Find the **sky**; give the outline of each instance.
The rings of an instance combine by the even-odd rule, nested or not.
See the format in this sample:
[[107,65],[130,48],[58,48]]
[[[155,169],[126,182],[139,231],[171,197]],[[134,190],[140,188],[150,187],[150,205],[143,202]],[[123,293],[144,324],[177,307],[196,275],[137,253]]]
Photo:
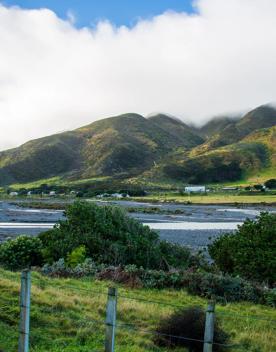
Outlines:
[[188,12],[190,13],[195,11],[191,0],[16,0],[7,0],[1,2],[9,6],[18,6],[29,9],[38,8],[47,8],[53,10],[61,19],[66,19],[71,16],[73,16],[76,27],[80,28],[84,26],[95,26],[98,21],[106,19],[118,26],[122,25],[131,26],[135,25],[139,19],[149,19],[166,11],[171,10],[179,12]]
[[79,127],[102,118],[128,112],[136,112],[145,116],[156,112],[168,113],[187,122],[202,124],[213,116],[247,111],[259,105],[276,101],[276,20],[276,0],[198,0],[194,1],[176,0],[118,0],[114,1],[56,0],[36,0],[0,1],[0,150],[16,146],[31,139]]

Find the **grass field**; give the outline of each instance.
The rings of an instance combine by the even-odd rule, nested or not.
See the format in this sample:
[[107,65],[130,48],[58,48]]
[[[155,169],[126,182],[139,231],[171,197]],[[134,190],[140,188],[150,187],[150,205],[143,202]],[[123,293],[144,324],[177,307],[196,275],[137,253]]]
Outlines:
[[[182,195],[176,192],[153,192],[148,194],[150,195],[139,197],[131,197],[124,200],[132,200],[142,202],[149,202],[153,203],[162,202],[168,202],[190,204],[212,204],[247,205],[256,205],[260,204],[267,205],[276,205],[276,195],[268,192],[264,193],[256,192],[251,194],[225,193],[220,193],[216,192],[202,195],[198,194],[190,195],[186,194]],[[8,197],[4,195],[0,198],[3,200],[15,202],[22,200],[27,201],[21,206],[36,208],[63,209],[64,205],[56,204],[59,202],[71,202],[77,198],[69,196],[58,197],[50,197],[45,196],[42,198],[39,196],[32,196],[32,198],[20,197]],[[116,198],[108,198],[105,200],[116,200]],[[94,199],[92,198],[82,198],[85,199]],[[49,201],[49,204],[46,202]]]
[[[44,277],[37,273],[32,273],[31,336],[31,351],[48,352],[78,352],[103,351],[104,325],[96,323],[93,320],[104,321],[107,288],[111,283],[89,279],[52,279]],[[119,323],[134,324],[138,330],[128,327],[118,327],[116,337],[116,351],[124,352],[169,351],[165,348],[158,348],[152,343],[153,335],[144,330],[155,330],[158,322],[176,309],[167,305],[133,300],[125,297],[137,297],[177,305],[189,306],[194,305],[206,307],[206,300],[187,294],[184,290],[162,290],[130,289],[119,287],[119,295],[125,296],[118,299],[118,311],[117,318]],[[224,329],[231,334],[231,343],[239,345],[234,348],[227,348],[228,351],[272,352],[276,350],[276,309],[247,303],[236,303],[223,306],[217,305],[216,311]],[[17,350],[19,305],[19,273],[13,273],[0,269],[0,349],[6,352],[13,352]],[[173,351],[185,351],[182,349],[177,349]]]
[[231,193],[212,193],[205,195],[201,195],[197,194],[193,195],[183,195],[176,193],[168,193],[162,192],[153,194],[143,197],[138,197],[132,198],[139,201],[158,202],[156,201],[171,202],[175,202],[184,203],[188,202],[192,204],[248,204],[256,204],[261,203],[272,204],[276,204],[276,195],[268,193],[259,193],[250,195],[246,195]]

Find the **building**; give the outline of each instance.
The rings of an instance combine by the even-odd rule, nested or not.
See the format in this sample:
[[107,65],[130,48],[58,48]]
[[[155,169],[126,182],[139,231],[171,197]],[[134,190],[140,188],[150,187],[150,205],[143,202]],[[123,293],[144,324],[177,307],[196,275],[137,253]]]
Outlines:
[[240,189],[237,187],[223,187],[222,190],[225,191],[235,191]]
[[204,186],[188,186],[186,187],[185,188],[185,193],[205,193],[206,191],[206,187]]
[[14,197],[18,196],[18,192],[15,192],[13,191],[8,194],[12,197]]

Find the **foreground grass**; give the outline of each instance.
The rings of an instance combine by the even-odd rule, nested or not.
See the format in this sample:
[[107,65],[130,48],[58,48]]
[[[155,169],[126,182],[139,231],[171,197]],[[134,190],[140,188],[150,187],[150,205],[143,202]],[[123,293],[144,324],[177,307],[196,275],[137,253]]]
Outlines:
[[[89,279],[50,279],[33,272],[32,277],[31,332],[31,351],[40,352],[58,352],[63,351],[78,352],[103,351],[104,325],[96,323],[95,321],[104,321],[107,288],[111,283]],[[137,297],[179,305],[187,306],[195,305],[205,307],[207,302],[203,299],[189,295],[185,291],[165,290],[127,289],[119,286],[119,295],[125,296],[118,299],[118,321],[125,324],[133,324],[139,329],[134,331],[128,327],[117,327],[116,344],[116,350],[122,352],[168,351],[168,349],[155,347],[152,341],[153,335],[144,330],[155,330],[158,323],[162,318],[168,316],[175,308],[165,305],[128,299],[124,297]],[[231,343],[238,344],[235,348],[228,348],[227,351],[254,351],[271,352],[276,350],[275,322],[276,318],[276,311],[272,308],[245,303],[217,306],[217,313],[225,330],[231,335]],[[0,269],[0,349],[6,352],[12,352],[17,350],[19,305],[19,273],[13,273]],[[269,320],[260,320],[256,317],[262,317]],[[184,351],[182,348],[174,351]]]

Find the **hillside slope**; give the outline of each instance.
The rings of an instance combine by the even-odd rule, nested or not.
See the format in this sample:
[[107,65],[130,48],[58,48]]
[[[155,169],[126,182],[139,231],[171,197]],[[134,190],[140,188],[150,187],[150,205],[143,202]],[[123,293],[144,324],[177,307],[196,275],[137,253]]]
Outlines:
[[[191,132],[190,128],[177,121],[179,129],[176,136],[175,130],[161,127],[150,119],[146,119],[139,114],[125,114],[98,121],[73,131],[55,135],[31,141],[17,148],[0,153],[0,185],[32,181],[59,175],[64,176],[72,176],[76,178],[86,178],[101,175],[123,175],[136,174],[150,167],[168,152],[180,147],[185,149],[194,147],[202,142],[201,138]],[[175,126],[176,122],[174,119],[171,124]]]
[[184,154],[182,160],[178,157],[177,161],[173,161],[163,166],[164,174],[171,178],[184,180],[190,183],[204,183],[230,181],[235,181],[266,168],[275,168],[275,176],[276,174],[276,126],[258,130],[253,132],[239,142],[231,144],[198,154],[191,152],[188,156]]
[[193,155],[201,154],[216,148],[241,141],[244,137],[257,130],[270,127],[276,125],[276,110],[274,107],[267,105],[263,105],[245,114],[241,119],[221,118],[216,118],[210,121],[199,130],[199,132],[204,133],[207,140],[201,145],[193,150]]
[[159,114],[146,118],[138,114],[130,113],[103,119],[75,130],[31,141],[17,148],[11,149],[0,153],[0,186],[18,183],[25,183],[57,176],[66,179],[74,180],[105,176],[125,179],[139,176],[143,177],[148,173],[157,179],[164,176],[174,180],[176,179],[191,183],[234,181],[241,179],[247,175],[257,173],[268,168],[276,168],[275,161],[275,141],[276,109],[268,105],[259,107],[246,114],[240,119],[228,117],[216,118],[210,121],[199,129],[190,127],[181,121],[163,114]]

